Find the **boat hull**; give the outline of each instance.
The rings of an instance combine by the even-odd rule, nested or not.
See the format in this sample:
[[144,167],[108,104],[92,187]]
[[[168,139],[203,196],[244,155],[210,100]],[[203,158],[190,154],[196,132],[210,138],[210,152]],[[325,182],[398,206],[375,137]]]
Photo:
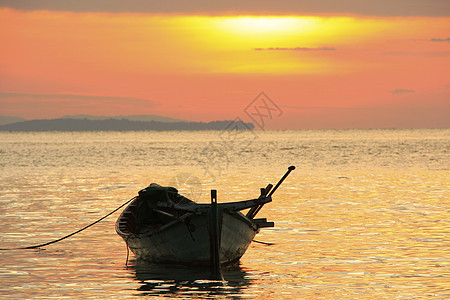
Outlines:
[[[201,265],[206,266],[210,265],[211,254],[210,247],[210,219],[209,214],[188,214],[181,220],[175,220],[158,229],[138,234],[122,234],[118,232],[125,241],[130,249],[135,255],[139,259],[155,263],[163,263],[191,265]],[[220,263],[225,265],[238,261],[246,251],[251,242],[258,231],[258,227],[252,222],[239,212],[234,212],[223,211],[219,221],[220,227],[220,246],[219,255]]]

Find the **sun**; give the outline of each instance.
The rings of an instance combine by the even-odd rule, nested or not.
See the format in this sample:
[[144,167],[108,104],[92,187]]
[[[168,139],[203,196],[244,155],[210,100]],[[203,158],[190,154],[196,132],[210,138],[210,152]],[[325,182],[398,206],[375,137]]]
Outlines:
[[216,24],[225,31],[229,31],[235,34],[248,35],[254,35],[267,34],[271,35],[276,34],[288,34],[305,32],[313,29],[317,23],[316,18],[310,17],[277,16],[237,16],[235,17],[225,17],[216,19]]

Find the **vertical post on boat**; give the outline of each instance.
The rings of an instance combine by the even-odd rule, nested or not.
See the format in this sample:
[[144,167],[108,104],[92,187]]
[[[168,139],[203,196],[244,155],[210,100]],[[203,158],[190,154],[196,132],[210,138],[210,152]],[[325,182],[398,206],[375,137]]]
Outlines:
[[210,260],[211,272],[213,276],[221,277],[220,264],[220,237],[221,231],[220,233],[219,218],[219,212],[217,200],[217,190],[211,190],[211,199],[210,222]]

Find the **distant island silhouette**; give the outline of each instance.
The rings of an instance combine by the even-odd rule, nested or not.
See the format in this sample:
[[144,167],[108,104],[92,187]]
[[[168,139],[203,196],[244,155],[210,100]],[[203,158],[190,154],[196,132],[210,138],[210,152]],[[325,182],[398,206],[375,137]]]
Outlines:
[[163,131],[186,130],[250,130],[254,129],[254,124],[237,121],[226,120],[222,121],[202,122],[174,121],[167,122],[157,121],[135,121],[127,119],[104,119],[98,120],[83,118],[73,118],[63,117],[65,118],[22,121],[0,126],[0,131],[26,132],[37,131]]

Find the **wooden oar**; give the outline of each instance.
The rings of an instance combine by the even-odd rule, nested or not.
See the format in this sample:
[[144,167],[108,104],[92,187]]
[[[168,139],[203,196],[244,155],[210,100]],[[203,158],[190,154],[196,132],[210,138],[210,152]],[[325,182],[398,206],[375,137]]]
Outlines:
[[185,223],[185,220],[178,217],[174,215],[164,211],[158,210],[160,209],[153,208],[153,212],[154,211],[161,214],[169,217],[178,221],[182,223]]

